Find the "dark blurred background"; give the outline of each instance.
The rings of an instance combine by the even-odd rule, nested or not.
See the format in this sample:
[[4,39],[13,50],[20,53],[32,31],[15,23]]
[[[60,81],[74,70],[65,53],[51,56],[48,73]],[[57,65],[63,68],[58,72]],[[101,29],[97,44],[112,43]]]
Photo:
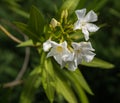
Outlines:
[[[98,25],[102,25],[102,26],[99,31],[95,33],[96,34],[91,37],[92,44],[96,51],[96,57],[97,57],[104,60],[109,62],[115,65],[116,66],[112,69],[107,69],[93,68],[82,66],[80,66],[82,72],[85,78],[93,91],[95,95],[93,96],[92,96],[88,94],[88,97],[90,101],[90,103],[120,103],[120,0],[90,0],[92,1],[86,0],[81,0],[82,4],[81,3],[79,8],[86,8],[95,10],[98,14],[99,19],[97,23]],[[4,83],[6,83],[14,80],[19,72],[23,63],[23,62],[25,55],[25,48],[18,48],[16,43],[9,38],[1,31],[0,32],[0,103],[18,103],[19,101],[19,97],[22,89],[22,85],[20,85],[10,88],[3,88]],[[18,21],[26,23],[29,15],[29,11],[32,4],[38,7],[49,21],[54,15],[57,10],[61,5],[63,1],[64,0],[9,0],[0,0],[0,24],[1,24],[11,33],[18,38],[19,38],[24,41],[24,37],[12,26],[11,26],[14,21]],[[27,69],[25,73],[23,78],[27,77],[29,73],[39,62],[38,54],[35,48],[31,48],[30,61]],[[38,91],[38,92],[35,97],[35,103],[49,103],[42,88]],[[100,4],[97,7],[96,4]],[[56,103],[60,103],[57,101],[56,99]]]

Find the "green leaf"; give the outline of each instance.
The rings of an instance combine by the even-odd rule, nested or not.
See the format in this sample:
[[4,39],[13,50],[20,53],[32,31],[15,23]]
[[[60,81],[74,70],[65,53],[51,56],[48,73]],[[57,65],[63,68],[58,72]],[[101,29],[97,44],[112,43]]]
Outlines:
[[94,10],[97,11],[105,6],[105,4],[110,0],[100,0],[102,1],[98,1],[95,6]]
[[20,101],[20,103],[32,103],[34,96],[35,93],[39,86],[40,86],[41,82],[41,77],[40,76],[41,72],[41,68],[40,67],[36,67],[30,74],[26,81],[25,82],[23,90],[21,94]]
[[67,9],[70,15],[71,14],[75,11],[75,10],[77,6],[78,5],[80,0],[65,0],[65,1],[62,6],[61,8],[61,12],[62,10],[66,10]]
[[87,83],[79,70],[77,68],[77,70],[73,72],[74,71],[65,71],[65,73],[69,80],[71,81],[72,85],[79,97],[81,102],[84,103],[89,103],[88,99],[84,91],[85,90],[90,94],[92,94],[93,96],[93,94]]
[[86,62],[82,62],[82,66],[83,65],[90,67],[96,67],[104,69],[111,69],[115,66],[114,65],[110,63],[100,59],[96,58],[94,58],[93,61],[92,61],[88,63]]
[[60,69],[60,68],[57,64],[53,62],[54,66],[54,70],[56,75],[55,87],[56,91],[64,97],[68,102],[69,103],[77,103],[77,100],[75,95],[71,87],[71,85],[67,76],[66,75],[64,70],[62,69]]
[[83,76],[79,69],[78,69],[72,73],[77,82],[79,83],[84,90],[86,90],[86,92],[87,92],[92,95],[93,95],[93,93],[90,88]]
[[22,30],[24,34],[28,36],[29,38],[33,40],[33,42],[41,41],[40,40],[39,36],[37,36],[34,32],[33,33],[29,27],[28,29],[28,25],[20,22],[15,22],[16,26]]
[[30,46],[34,46],[34,44],[32,40],[28,40],[24,42],[23,42],[16,46],[19,47],[23,47]]
[[29,29],[30,28],[33,33],[35,33],[35,36],[36,34],[39,38],[40,36],[43,32],[44,26],[44,19],[42,13],[34,6],[33,5],[30,11],[30,16],[28,24]]
[[43,87],[48,98],[51,103],[53,103],[54,97],[54,92],[55,92],[53,84],[54,84],[54,73],[52,64],[50,60],[51,59],[46,59],[45,62],[45,66],[44,64],[45,67],[42,72],[42,81]]
[[62,80],[61,78],[57,77],[56,78],[56,83],[55,87],[57,92],[63,95],[64,98],[70,103],[77,103],[77,100],[73,92],[71,86],[70,88],[70,84],[69,86],[67,82]]
[[18,47],[22,47],[33,46],[37,47],[41,45],[42,44],[38,43],[34,44],[32,40],[30,39],[28,40],[27,40],[23,42],[16,46]]

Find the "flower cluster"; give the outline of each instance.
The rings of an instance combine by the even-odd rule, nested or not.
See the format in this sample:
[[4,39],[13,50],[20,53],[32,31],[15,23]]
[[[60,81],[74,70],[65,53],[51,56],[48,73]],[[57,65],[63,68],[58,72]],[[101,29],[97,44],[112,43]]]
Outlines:
[[[72,28],[73,31],[82,30],[82,32],[84,35],[86,42],[82,42],[84,41],[78,43],[73,41],[69,38],[64,38],[65,34],[66,33],[63,33],[62,38],[62,40],[60,39],[59,43],[56,42],[51,39],[51,37],[46,41],[43,44],[43,50],[46,52],[48,52],[47,57],[51,57],[51,56],[56,60],[59,65],[60,63],[61,68],[66,67],[70,70],[74,71],[75,70],[76,70],[78,65],[82,63],[82,60],[89,62],[94,58],[95,54],[94,52],[93,54],[94,48],[93,50],[91,43],[87,40],[89,40],[89,32],[94,32],[98,30],[100,28],[96,26],[97,25],[90,23],[97,21],[97,16],[95,12],[91,10],[85,16],[86,10],[87,9],[82,9],[80,10],[76,10],[75,12],[77,16],[78,20],[75,22]],[[58,20],[52,19],[51,22],[51,26],[54,28],[58,26],[60,26],[61,22],[56,21]]]

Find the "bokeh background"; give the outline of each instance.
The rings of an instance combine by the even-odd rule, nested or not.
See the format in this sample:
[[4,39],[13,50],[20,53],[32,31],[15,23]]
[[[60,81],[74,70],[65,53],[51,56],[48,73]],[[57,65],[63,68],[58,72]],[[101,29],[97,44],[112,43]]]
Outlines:
[[[99,20],[98,20],[97,24],[102,25],[100,30],[94,34],[91,38],[92,44],[96,51],[96,57],[97,57],[104,60],[109,62],[115,65],[116,66],[112,69],[107,69],[93,68],[82,66],[80,66],[82,72],[85,78],[93,91],[95,95],[93,96],[92,96],[88,94],[88,96],[90,103],[120,103],[120,0],[81,0],[81,5],[80,3],[79,9],[83,8],[87,8],[89,10],[93,9],[94,10],[98,13]],[[23,85],[18,85],[14,87],[7,88],[3,88],[3,85],[8,82],[13,81],[16,77],[20,70],[25,56],[25,48],[21,48],[15,47],[18,45],[8,37],[1,31],[0,32],[0,103],[18,103],[19,101],[21,90],[23,89]],[[18,38],[19,38],[24,41],[24,37],[18,32],[17,31],[12,24],[16,21],[25,22],[26,24],[29,13],[29,11],[32,5],[35,5],[44,14],[48,21],[53,17],[54,17],[55,13],[57,10],[61,5],[64,0],[0,0],[0,24],[1,24],[11,33]],[[29,73],[39,62],[38,54],[35,48],[31,48],[30,52],[30,59],[29,64],[23,78],[26,78]],[[42,88],[40,88],[38,92],[36,94],[34,103],[49,103],[45,94]],[[56,97],[56,103],[60,103]]]

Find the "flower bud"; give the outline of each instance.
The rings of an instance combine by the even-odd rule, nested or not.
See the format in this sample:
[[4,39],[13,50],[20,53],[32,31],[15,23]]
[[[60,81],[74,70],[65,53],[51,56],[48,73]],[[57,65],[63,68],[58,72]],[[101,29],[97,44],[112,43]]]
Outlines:
[[59,25],[57,24],[59,23],[56,19],[52,18],[51,23],[50,21],[50,25],[54,28]]

